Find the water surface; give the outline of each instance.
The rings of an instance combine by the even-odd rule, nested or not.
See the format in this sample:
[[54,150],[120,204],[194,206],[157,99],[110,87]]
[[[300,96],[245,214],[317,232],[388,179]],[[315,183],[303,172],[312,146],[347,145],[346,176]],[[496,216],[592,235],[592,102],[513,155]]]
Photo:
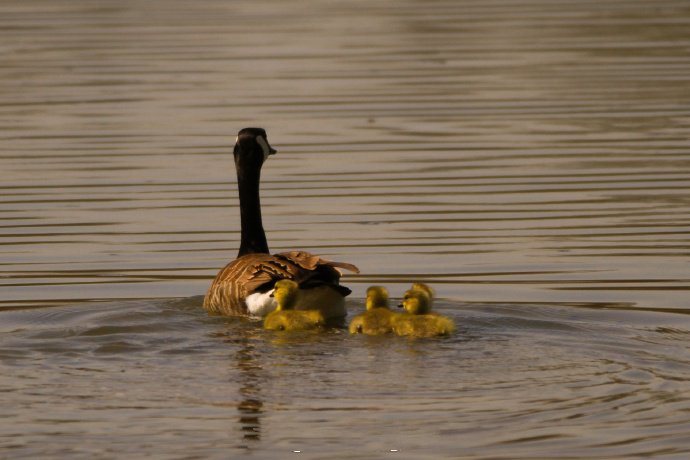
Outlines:
[[[0,456],[15,458],[114,458],[129,455],[168,458],[282,457],[299,449],[301,458],[443,457],[454,458],[685,458],[690,444],[689,324],[690,254],[690,9],[684,1],[458,1],[158,2],[8,0],[0,9],[0,334]],[[254,321],[209,317],[200,309],[201,297],[218,269],[234,257],[240,236],[231,148],[237,129],[264,126],[277,153],[262,173],[262,206],[271,250],[304,249],[359,265],[363,274],[344,278],[354,291],[349,301],[352,313],[360,312],[367,285],[385,284],[397,299],[412,280],[429,282],[439,294],[437,309],[457,320],[459,332],[445,340],[366,339],[335,330],[323,335],[283,336],[263,332]]]

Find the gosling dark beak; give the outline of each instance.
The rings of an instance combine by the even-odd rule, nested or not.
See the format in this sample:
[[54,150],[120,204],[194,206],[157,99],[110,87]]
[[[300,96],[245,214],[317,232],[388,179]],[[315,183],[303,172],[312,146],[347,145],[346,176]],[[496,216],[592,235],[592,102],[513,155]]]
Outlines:
[[404,308],[404,305],[401,303],[396,307],[400,308]]

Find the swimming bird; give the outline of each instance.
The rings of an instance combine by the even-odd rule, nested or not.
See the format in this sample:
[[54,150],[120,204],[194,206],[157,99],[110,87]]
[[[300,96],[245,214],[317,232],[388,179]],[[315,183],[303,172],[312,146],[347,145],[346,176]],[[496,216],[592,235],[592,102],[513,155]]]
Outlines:
[[401,306],[405,309],[405,313],[399,315],[394,318],[392,322],[392,329],[394,333],[401,336],[420,337],[431,337],[436,336],[449,335],[456,329],[453,320],[445,316],[443,316],[431,311],[432,298],[426,289],[414,288],[407,291],[404,296]]
[[411,290],[421,290],[427,293],[430,299],[429,309],[432,306],[435,295],[433,290],[431,287],[424,283],[418,282],[416,282],[411,285]]
[[284,279],[276,282],[272,295],[275,299],[277,303],[276,309],[268,314],[264,320],[264,328],[271,330],[290,331],[311,330],[320,329],[325,327],[326,320],[320,310],[294,310],[295,303],[297,299],[299,288],[298,284],[291,280]]
[[271,294],[277,281],[284,279],[293,280],[298,283],[297,309],[319,309],[326,318],[343,317],[346,313],[344,297],[350,294],[351,290],[340,284],[340,268],[358,273],[357,267],[348,263],[330,261],[304,251],[285,252],[271,255],[262,222],[259,192],[261,168],[266,160],[277,152],[268,142],[266,131],[261,128],[245,128],[239,131],[233,152],[238,184],[240,208],[241,234],[240,246],[237,258],[220,270],[205,295],[203,306],[209,313],[233,316],[252,316],[263,317],[276,308],[277,304]]
[[381,286],[372,286],[367,289],[366,310],[365,312],[354,317],[351,321],[348,329],[351,334],[355,334],[360,333],[368,335],[382,335],[392,332],[392,318],[400,313],[393,312],[389,308],[389,295],[387,289]]

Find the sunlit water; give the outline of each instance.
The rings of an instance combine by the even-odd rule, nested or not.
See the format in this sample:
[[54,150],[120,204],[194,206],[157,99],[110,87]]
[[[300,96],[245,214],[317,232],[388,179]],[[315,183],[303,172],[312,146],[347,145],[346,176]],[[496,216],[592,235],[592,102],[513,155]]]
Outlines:
[[[0,4],[0,406],[0,458],[332,458],[686,458],[690,453],[690,61],[690,8],[685,1],[314,1],[299,2],[8,0]],[[240,235],[231,149],[237,129],[252,125],[265,127],[278,154],[267,163],[262,174],[262,206],[271,250],[303,249],[360,266],[362,274],[343,278],[354,291],[348,302],[353,313],[361,311],[367,285],[386,284],[397,300],[411,281],[428,281],[438,292],[437,310],[454,318],[459,330],[447,339],[351,338],[344,330],[292,335],[269,333],[250,320],[210,317],[200,308],[201,297],[218,269],[234,257]]]

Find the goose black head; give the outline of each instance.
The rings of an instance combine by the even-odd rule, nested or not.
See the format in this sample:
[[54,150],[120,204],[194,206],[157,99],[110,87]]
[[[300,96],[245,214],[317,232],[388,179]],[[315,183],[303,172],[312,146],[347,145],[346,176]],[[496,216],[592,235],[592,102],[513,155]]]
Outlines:
[[261,128],[244,128],[238,132],[236,141],[233,152],[236,164],[246,167],[250,167],[259,168],[266,160],[269,156],[275,154],[276,150],[272,148],[268,142],[266,131]]

